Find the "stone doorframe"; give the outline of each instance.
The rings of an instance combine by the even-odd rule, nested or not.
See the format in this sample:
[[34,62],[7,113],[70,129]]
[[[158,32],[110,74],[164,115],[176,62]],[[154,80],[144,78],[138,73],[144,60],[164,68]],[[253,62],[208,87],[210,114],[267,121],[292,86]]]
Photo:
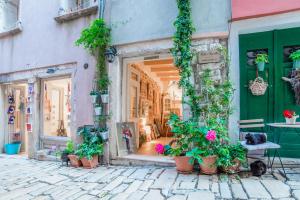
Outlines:
[[118,52],[118,56],[114,62],[108,64],[109,74],[110,78],[112,82],[110,86],[110,111],[112,115],[111,119],[109,123],[110,130],[109,143],[105,150],[110,151],[104,156],[108,156],[108,160],[117,159],[119,158],[118,149],[117,133],[117,129],[116,124],[119,122],[123,122],[127,120],[127,116],[126,105],[127,101],[125,92],[126,90],[126,84],[127,64],[131,62],[143,60],[145,56],[146,57],[162,55],[170,55],[170,49],[172,48],[173,44],[171,40],[162,40],[158,41],[152,41],[146,42],[127,45],[117,46]]

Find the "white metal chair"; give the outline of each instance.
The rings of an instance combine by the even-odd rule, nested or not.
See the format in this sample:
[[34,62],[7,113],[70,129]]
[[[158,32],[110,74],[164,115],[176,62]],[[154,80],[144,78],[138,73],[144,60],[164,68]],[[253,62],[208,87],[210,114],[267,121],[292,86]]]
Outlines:
[[[268,160],[267,167],[272,169],[274,161],[274,159],[277,153],[279,159],[285,176],[286,176],[285,170],[278,151],[281,147],[279,144],[274,143],[267,140],[267,142],[262,144],[252,145],[247,145],[245,139],[245,135],[248,133],[258,133],[267,135],[265,131],[265,128],[264,119],[253,119],[249,120],[242,120],[238,121],[240,131],[240,135],[241,145],[248,150],[247,158],[258,159],[263,159],[265,154],[268,156]],[[274,156],[272,162],[271,162],[269,149],[270,150],[274,150]]]

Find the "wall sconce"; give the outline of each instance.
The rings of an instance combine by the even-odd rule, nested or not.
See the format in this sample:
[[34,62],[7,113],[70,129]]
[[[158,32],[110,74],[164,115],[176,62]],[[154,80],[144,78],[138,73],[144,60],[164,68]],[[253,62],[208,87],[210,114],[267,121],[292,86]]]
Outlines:
[[59,69],[57,68],[48,68],[46,72],[48,74],[53,74]]
[[117,50],[114,46],[110,46],[110,47],[106,49],[105,54],[105,56],[109,63],[113,63],[115,58],[117,55]]

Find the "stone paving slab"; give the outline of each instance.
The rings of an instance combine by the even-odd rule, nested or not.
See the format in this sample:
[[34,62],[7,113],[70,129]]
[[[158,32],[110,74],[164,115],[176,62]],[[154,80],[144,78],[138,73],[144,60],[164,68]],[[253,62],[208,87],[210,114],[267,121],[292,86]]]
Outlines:
[[[300,179],[293,177],[287,181],[280,175],[279,171],[275,169],[275,174],[268,173],[260,178],[251,176],[247,173],[242,173],[238,175],[217,175],[209,176],[196,173],[186,175],[178,174],[174,168],[152,167],[101,166],[95,169],[87,169],[66,167],[57,162],[30,160],[20,156],[14,156],[0,155],[0,200],[72,200],[76,199],[81,200],[90,200],[94,199],[109,200],[179,200],[242,199],[274,199],[291,200],[295,199],[300,200]],[[300,169],[293,169],[293,171],[300,171]]]

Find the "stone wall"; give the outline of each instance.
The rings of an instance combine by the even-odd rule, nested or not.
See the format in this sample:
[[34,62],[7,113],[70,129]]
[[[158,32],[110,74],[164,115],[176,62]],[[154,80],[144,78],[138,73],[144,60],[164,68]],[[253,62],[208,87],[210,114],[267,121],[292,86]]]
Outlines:
[[193,57],[192,64],[194,75],[194,79],[195,85],[197,90],[200,90],[201,82],[201,75],[205,70],[210,69],[211,71],[212,79],[218,82],[221,82],[227,78],[228,68],[227,70],[225,60],[221,53],[220,48],[221,47],[227,48],[227,40],[225,39],[205,39],[203,40],[197,41],[193,43],[193,45],[192,50],[194,55]]

